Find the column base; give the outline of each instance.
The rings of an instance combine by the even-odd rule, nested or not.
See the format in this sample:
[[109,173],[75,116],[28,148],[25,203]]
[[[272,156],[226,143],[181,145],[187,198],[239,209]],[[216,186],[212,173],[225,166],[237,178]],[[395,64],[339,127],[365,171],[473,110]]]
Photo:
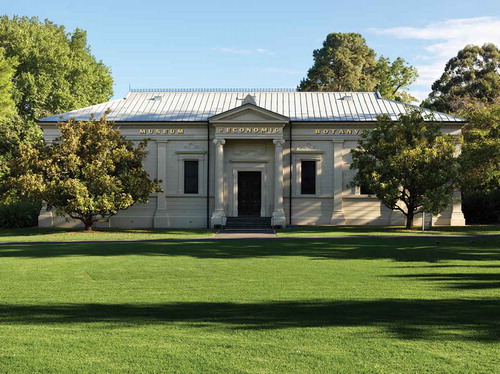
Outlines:
[[286,217],[284,211],[276,211],[272,213],[271,226],[281,228],[285,228],[287,224],[287,222]]
[[452,213],[450,220],[450,226],[465,226],[466,224],[464,216],[462,212],[458,212],[456,213]]
[[168,214],[166,210],[157,210],[155,213],[153,223],[153,227],[156,228],[168,228],[169,226],[169,219]]
[[331,219],[331,225],[345,225],[345,219],[343,211],[333,211]]
[[218,210],[220,211],[215,210],[212,215],[211,220],[211,228],[221,227],[225,226],[226,222],[226,216],[224,211],[222,210]]

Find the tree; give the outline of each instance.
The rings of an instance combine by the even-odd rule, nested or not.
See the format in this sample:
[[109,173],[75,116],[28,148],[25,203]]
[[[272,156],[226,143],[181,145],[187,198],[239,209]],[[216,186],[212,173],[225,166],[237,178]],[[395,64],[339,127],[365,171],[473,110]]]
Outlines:
[[126,209],[136,203],[146,203],[150,193],[161,191],[156,181],[151,181],[143,167],[142,162],[145,158],[147,141],[143,141],[136,147],[122,136],[118,130],[113,129],[113,124],[107,122],[105,116],[98,120],[92,119],[86,122],[70,120],[57,125],[62,135],[51,145],[27,143],[21,146],[21,156],[18,162],[19,175],[11,180],[26,197],[43,200],[49,208],[55,208],[57,215],[64,215],[82,221],[86,230],[91,230],[95,222],[103,220],[117,214],[119,210]]
[[377,61],[375,51],[367,46],[365,39],[358,33],[330,33],[323,43],[323,47],[313,51],[314,63],[308,72],[307,77],[300,82],[297,90],[304,91],[372,91],[378,89],[383,96],[392,99],[408,101],[415,99],[404,91],[409,85],[413,83],[418,75],[415,68],[407,65],[405,61],[399,57],[392,62],[387,58],[381,56]]
[[4,50],[0,47],[0,126],[6,121],[10,119],[16,112],[14,102],[12,98],[13,86],[12,80],[14,72],[13,63],[5,58]]
[[12,80],[14,72],[14,62],[5,58],[3,51],[0,47],[0,201],[5,201],[8,197],[9,190],[6,182],[10,176],[12,164],[16,160],[19,155],[19,145],[23,142],[29,140],[35,140],[40,134],[40,130],[36,128],[29,126],[24,122],[20,118],[16,113],[16,109],[14,101],[12,98],[13,86]]
[[6,58],[15,61],[15,70],[13,80],[14,85],[13,96],[20,116],[26,120],[31,120],[45,116],[63,112],[109,100],[112,95],[112,79],[109,68],[92,56],[86,38],[86,32],[77,28],[73,33],[67,33],[63,27],[46,20],[42,22],[35,18],[1,16],[0,21],[0,48],[4,49]]
[[487,192],[500,188],[500,105],[494,105],[492,106],[486,106],[474,107],[467,111],[461,113],[469,120],[462,130],[463,142],[460,158],[461,170],[461,190],[467,193],[472,193],[480,191]]
[[386,207],[401,211],[406,217],[406,229],[412,228],[415,214],[426,212],[437,214],[445,209],[452,201],[452,195],[457,183],[458,173],[458,164],[455,154],[457,141],[449,135],[441,135],[439,123],[423,119],[421,111],[416,110],[400,115],[398,121],[393,121],[386,115],[378,117],[377,123],[373,130],[364,132],[357,148],[352,151],[353,161],[350,168],[358,170],[352,181],[351,186],[363,185],[375,193]]
[[407,65],[404,59],[400,57],[396,58],[392,63],[389,58],[381,56],[377,62],[373,73],[377,80],[378,90],[383,97],[393,100],[408,102],[416,101],[418,100],[406,91],[408,86],[409,86],[415,81],[418,76],[418,73],[415,67]]
[[350,91],[371,90],[375,87],[376,82],[371,72],[376,65],[375,52],[367,46],[365,39],[360,34],[354,33],[332,33],[327,36],[322,48],[313,51],[314,63],[308,72],[307,78],[302,80],[298,88],[302,91]]
[[433,83],[431,92],[428,97],[422,104],[422,106],[435,110],[446,112],[457,112],[463,109],[472,102],[477,102],[489,104],[500,101],[500,51],[494,44],[488,43],[482,46],[468,45],[458,52],[457,56],[449,60],[446,65],[443,73],[440,78]]

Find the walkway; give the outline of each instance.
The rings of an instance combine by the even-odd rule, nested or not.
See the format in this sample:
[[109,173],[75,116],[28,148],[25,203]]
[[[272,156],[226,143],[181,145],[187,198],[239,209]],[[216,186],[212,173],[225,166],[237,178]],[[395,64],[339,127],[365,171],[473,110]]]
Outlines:
[[214,234],[214,239],[266,239],[277,238],[275,230],[271,229],[223,229]]

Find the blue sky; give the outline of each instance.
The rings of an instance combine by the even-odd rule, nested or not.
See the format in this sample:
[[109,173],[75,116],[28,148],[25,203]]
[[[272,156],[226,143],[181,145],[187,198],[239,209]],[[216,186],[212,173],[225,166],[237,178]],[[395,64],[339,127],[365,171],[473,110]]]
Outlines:
[[400,56],[418,68],[421,76],[411,89],[412,93],[422,100],[430,90],[430,85],[442,72],[445,62],[467,43],[481,44],[490,41],[500,46],[500,1],[496,0],[466,2],[458,0],[422,1],[351,1],[270,1],[188,1],[129,1],[48,1],[2,0],[2,12],[10,16],[15,15],[37,16],[42,19],[47,18],[71,31],[77,27],[87,30],[92,53],[111,68],[115,82],[115,97],[124,97],[130,84],[131,88],[248,88],[295,87],[306,74],[312,63],[312,51],[320,47],[327,34],[333,32],[360,32],[377,54],[393,58]]

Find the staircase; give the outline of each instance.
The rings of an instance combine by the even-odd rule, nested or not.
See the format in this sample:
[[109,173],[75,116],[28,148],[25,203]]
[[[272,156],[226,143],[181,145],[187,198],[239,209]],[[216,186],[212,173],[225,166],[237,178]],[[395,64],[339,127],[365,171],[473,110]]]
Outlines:
[[224,226],[224,230],[268,230],[272,229],[271,222],[271,217],[227,217],[226,221],[226,225]]

